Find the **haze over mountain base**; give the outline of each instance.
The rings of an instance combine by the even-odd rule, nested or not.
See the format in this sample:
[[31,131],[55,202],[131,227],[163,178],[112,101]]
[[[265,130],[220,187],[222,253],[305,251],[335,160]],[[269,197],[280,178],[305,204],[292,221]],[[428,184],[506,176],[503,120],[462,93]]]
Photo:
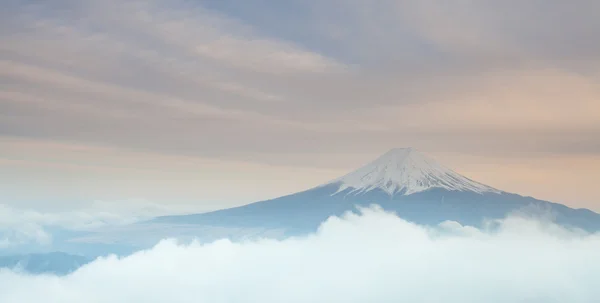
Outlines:
[[438,228],[418,226],[403,220],[394,215],[374,208],[363,210],[363,215],[350,214],[343,218],[330,218],[313,235],[283,240],[262,240],[233,243],[226,239],[208,244],[179,245],[173,241],[164,241],[153,248],[122,259],[112,257],[99,259],[64,277],[24,275],[5,270],[0,271],[0,303],[57,302],[91,302],[95,303],[142,302],[292,302],[513,302],[595,302],[600,295],[597,282],[600,278],[600,235],[570,230],[544,221],[514,217],[500,221],[493,230],[484,231],[447,221]]

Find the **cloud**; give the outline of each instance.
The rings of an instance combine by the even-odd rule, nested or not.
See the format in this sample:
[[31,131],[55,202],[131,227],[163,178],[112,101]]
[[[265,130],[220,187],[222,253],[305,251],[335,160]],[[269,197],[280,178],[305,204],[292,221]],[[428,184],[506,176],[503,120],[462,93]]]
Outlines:
[[[308,4],[316,7],[314,17],[322,30],[322,34],[342,37],[338,42],[343,43],[342,47],[366,56],[373,54],[368,50],[373,47],[384,48],[381,52],[388,56],[395,53],[399,64],[390,66],[407,65],[411,67],[409,59],[429,67],[439,65],[437,70],[453,67],[455,71],[477,68],[498,67],[502,68],[513,67],[535,61],[556,66],[575,68],[577,62],[587,61],[596,56],[600,45],[595,37],[600,24],[598,20],[600,4],[592,0],[581,0],[567,4],[557,0],[524,3],[517,0],[499,1],[487,0],[474,2],[462,0],[451,3],[441,0],[408,1],[404,0],[384,0],[373,4],[360,1],[329,0]],[[556,19],[571,21],[563,26],[556,25]]]
[[[343,218],[329,218],[314,235],[277,241],[265,240],[235,243],[225,240],[201,244],[181,245],[171,240],[165,240],[153,248],[121,259],[113,257],[101,258],[65,277],[24,275],[7,271],[0,272],[0,301],[9,303],[46,302],[230,302],[518,302],[593,302],[600,294],[595,284],[600,270],[597,252],[600,247],[600,236],[575,233],[541,222],[517,218],[502,222],[495,230],[442,233],[406,222],[391,214],[367,208],[362,216],[350,215]],[[462,226],[446,224],[445,230],[462,230]]]
[[[522,149],[566,153],[581,149],[598,152],[593,139],[598,132],[596,99],[600,93],[598,87],[597,44],[594,39],[597,20],[594,1],[580,1],[566,5],[553,1],[545,3],[543,11],[533,5],[514,2],[485,1],[475,4],[464,0],[453,6],[441,1],[385,1],[367,5],[360,1],[312,1],[265,7],[258,1],[249,1],[244,14],[226,3],[177,1],[85,1],[62,0],[57,3],[12,3],[4,13],[0,59],[0,78],[10,85],[0,90],[0,109],[4,116],[0,128],[5,135],[80,142],[213,156],[238,151],[235,157],[240,160],[247,151],[261,156],[256,161],[269,162],[270,153],[321,150],[332,152],[369,147],[385,149],[391,138],[427,149],[469,149],[481,146],[479,137],[490,131],[506,150]],[[535,146],[522,146],[518,134],[530,135],[533,130],[541,133]],[[571,20],[557,31],[554,20],[557,16]],[[563,142],[567,128],[570,142]],[[204,140],[189,140],[191,135]]]
[[268,72],[276,73],[288,71],[297,71],[320,72],[335,68],[337,64],[332,63],[322,56],[313,53],[302,51],[296,51],[292,47],[269,41],[262,41],[258,40],[250,41],[228,37],[222,37],[217,40],[197,46],[196,51],[201,55],[239,67]]

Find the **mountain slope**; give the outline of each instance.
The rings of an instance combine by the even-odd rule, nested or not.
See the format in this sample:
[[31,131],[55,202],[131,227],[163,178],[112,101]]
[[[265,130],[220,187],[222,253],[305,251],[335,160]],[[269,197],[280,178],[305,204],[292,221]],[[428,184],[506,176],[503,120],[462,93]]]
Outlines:
[[358,206],[380,205],[383,209],[396,212],[400,217],[420,224],[435,225],[447,220],[456,221],[464,225],[481,226],[486,220],[501,219],[514,212],[534,212],[538,215],[548,216],[560,224],[581,228],[590,231],[600,231],[600,215],[586,209],[572,209],[562,205],[504,192],[465,177],[439,164],[434,160],[411,148],[405,149],[394,149],[372,162],[342,177],[312,189],[283,197],[254,203],[239,207],[200,214],[155,218],[154,223],[198,224],[213,226],[253,228],[259,227],[285,229],[288,234],[301,234],[315,230],[321,222],[334,215],[340,215],[348,211],[356,211]]

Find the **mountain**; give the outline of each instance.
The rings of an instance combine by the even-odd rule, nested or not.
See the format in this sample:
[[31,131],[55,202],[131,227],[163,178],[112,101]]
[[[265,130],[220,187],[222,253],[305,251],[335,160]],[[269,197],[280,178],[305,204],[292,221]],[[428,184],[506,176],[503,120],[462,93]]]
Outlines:
[[27,254],[18,255],[0,256],[0,269],[4,268],[32,274],[48,274],[65,275],[90,262],[92,260],[86,257],[59,252],[53,252],[51,253]]
[[600,231],[600,215],[586,209],[573,209],[563,205],[505,192],[472,180],[438,163],[433,159],[412,148],[397,148],[391,150],[372,162],[346,175],[314,188],[301,192],[266,201],[262,201],[238,207],[199,214],[158,217],[150,223],[179,224],[191,224],[216,227],[277,229],[284,230],[287,235],[302,234],[316,230],[321,222],[334,215],[341,215],[348,211],[357,211],[357,207],[376,204],[388,211],[396,212],[400,217],[419,224],[436,225],[447,220],[456,221],[464,225],[481,226],[488,220],[501,219],[514,212],[539,215],[551,218],[556,223],[589,231]]

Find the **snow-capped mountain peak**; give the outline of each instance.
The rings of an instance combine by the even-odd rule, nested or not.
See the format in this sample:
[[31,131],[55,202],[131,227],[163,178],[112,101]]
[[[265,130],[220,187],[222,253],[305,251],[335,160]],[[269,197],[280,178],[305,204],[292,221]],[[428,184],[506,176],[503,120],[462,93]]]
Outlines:
[[351,194],[358,194],[378,189],[382,190],[391,195],[399,194],[408,195],[434,188],[439,188],[456,191],[469,191],[479,193],[492,192],[499,193],[500,191],[465,177],[439,164],[435,160],[412,148],[396,148],[389,151],[374,161],[342,177],[327,183],[339,185],[338,193],[345,192]]

